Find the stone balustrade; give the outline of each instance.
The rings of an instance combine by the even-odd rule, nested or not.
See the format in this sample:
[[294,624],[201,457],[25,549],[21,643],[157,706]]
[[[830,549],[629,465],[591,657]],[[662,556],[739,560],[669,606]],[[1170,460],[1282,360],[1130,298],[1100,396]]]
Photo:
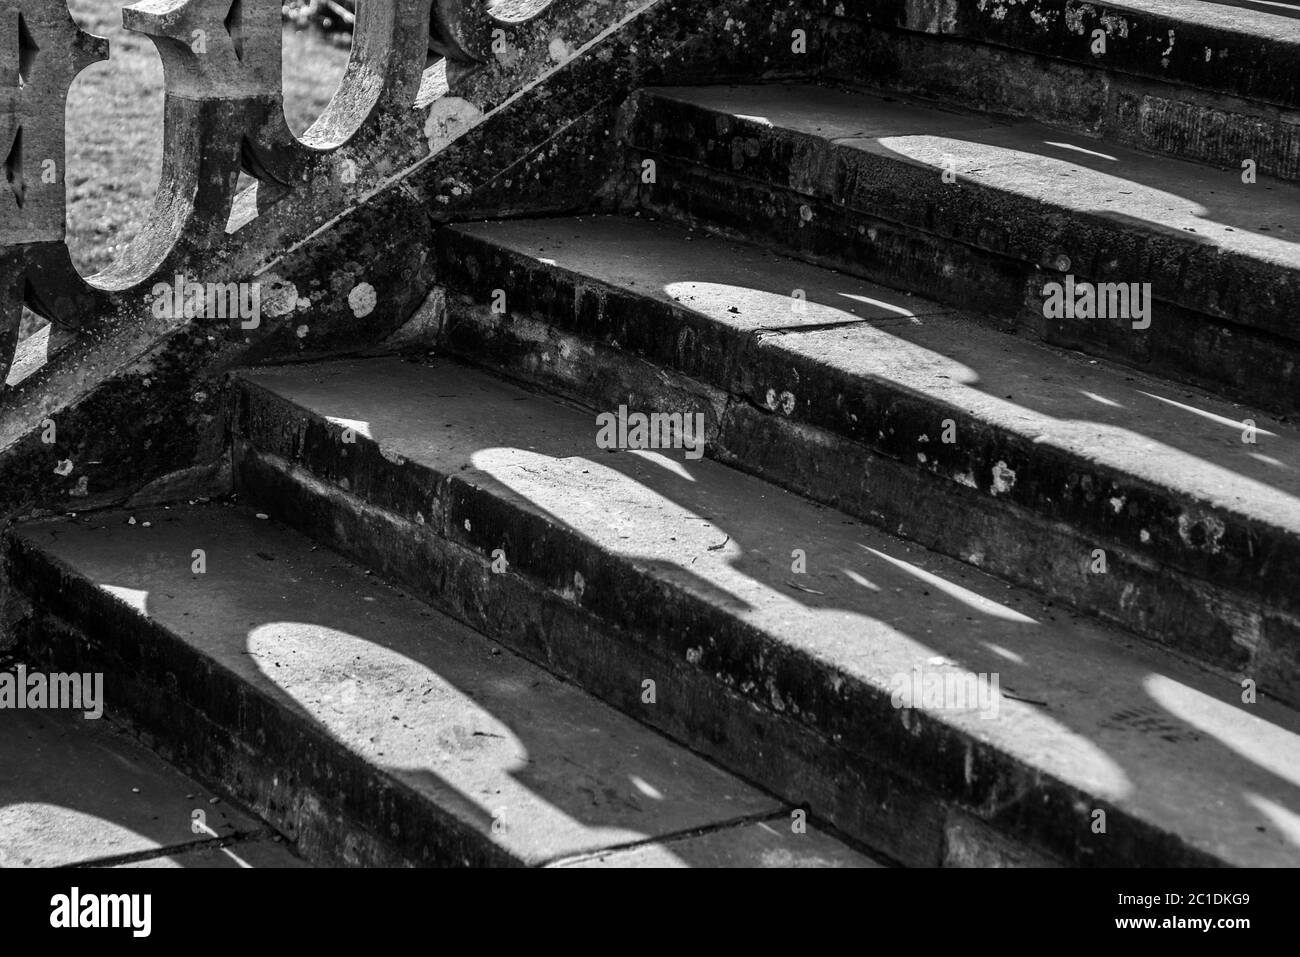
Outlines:
[[[151,308],[154,287],[182,275],[217,284],[247,280],[272,258],[446,144],[453,133],[492,104],[478,103],[464,108],[456,87],[469,81],[495,88],[498,100],[529,80],[540,66],[554,66],[555,25],[582,5],[566,0],[511,0],[485,5],[477,0],[359,0],[350,62],[329,107],[300,138],[289,130],[283,113],[281,4],[276,0],[145,0],[123,7],[124,26],[151,38],[165,66],[164,164],[155,205],[140,235],[105,272],[85,278],[74,268],[66,241],[65,101],[79,72],[111,55],[108,42],[80,30],[63,0],[6,0],[0,12],[0,149],[7,181],[0,185],[0,392],[14,362],[25,306],[51,323],[68,340],[83,343],[67,362],[86,364],[95,343],[135,324],[137,344],[163,334],[186,317]],[[240,190],[241,171],[255,179],[255,186]],[[25,361],[37,368],[48,359],[43,355]]]

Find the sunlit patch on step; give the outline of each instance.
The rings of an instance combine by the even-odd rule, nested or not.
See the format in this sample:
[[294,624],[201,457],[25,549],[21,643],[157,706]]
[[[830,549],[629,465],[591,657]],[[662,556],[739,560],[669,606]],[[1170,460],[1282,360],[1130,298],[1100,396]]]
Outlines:
[[[318,624],[299,622],[275,622],[258,626],[248,635],[248,653],[264,674],[339,739],[389,767],[426,768],[491,751],[494,762],[504,769],[525,766],[529,756],[509,727],[478,708],[466,694],[419,662],[364,638]],[[417,713],[443,712],[456,706],[474,717],[470,724],[420,721]]]
[[100,584],[99,588],[113,596],[133,609],[147,616],[149,614],[148,605],[149,591],[107,584]]
[[917,319],[916,315],[911,309],[875,298],[858,294],[844,293],[837,293],[842,297],[903,317]]
[[[1171,399],[1151,393],[1139,390],[1139,394],[1177,408],[1199,417],[1219,424],[1238,432],[1243,431],[1245,424],[1245,419],[1233,419]],[[1255,426],[1252,430],[1256,436],[1264,436],[1276,438],[1276,433]]]
[[811,299],[805,289],[769,290],[735,284],[689,281],[667,283],[663,288],[668,297],[683,307],[734,327],[749,329],[836,325],[900,316],[912,317],[913,313],[906,307],[870,297],[840,293],[835,294],[858,303],[844,308]]
[[371,426],[369,422],[325,415],[326,421],[342,430],[346,436],[357,436],[372,439]]
[[[154,849],[160,846],[156,841],[137,831],[102,816],[59,805],[42,802],[17,802],[0,808],[0,834],[9,836],[39,833],[79,834],[94,842],[93,854],[108,857],[124,848],[139,849]],[[0,847],[0,866],[7,867],[21,866],[21,862],[10,857],[8,848]]]
[[1063,142],[1044,141],[1044,145],[1055,147],[1064,150],[1071,151],[1106,160],[1113,162],[1119,162],[1118,157],[1088,149],[1076,145]]
[[1247,793],[1244,797],[1253,805],[1270,821],[1274,829],[1279,832],[1293,846],[1300,847],[1300,814],[1278,804],[1274,801],[1260,795]]
[[669,471],[685,481],[694,482],[694,478],[682,463],[660,453],[643,449],[630,449],[626,452]]
[[995,654],[1013,663],[1020,665],[1025,664],[1024,657],[1010,650],[989,642],[984,643],[986,648]]
[[871,591],[876,592],[880,592],[880,586],[877,585],[851,569],[844,568],[840,570],[852,581]]
[[1027,624],[1039,624],[1036,620],[1016,610],[1000,604],[961,586],[931,573],[911,563],[891,556],[863,544],[862,549],[899,569],[983,614],[1008,621]]
[[[473,466],[499,481],[574,530],[597,540],[609,539],[609,532],[623,526],[631,528],[648,519],[653,519],[657,527],[675,527],[674,538],[660,535],[625,546],[627,552],[669,563],[691,564],[702,555],[731,561],[743,554],[739,546],[723,531],[635,477],[596,461],[580,457],[559,459],[522,449],[499,448],[481,450],[473,454]],[[688,471],[681,475],[675,468],[668,472],[676,479],[695,482]],[[617,498],[621,511],[609,512],[606,502]],[[665,468],[662,462],[652,460],[657,468]]]
[[653,835],[630,823],[662,828],[663,822],[649,820],[650,806],[681,806],[680,789],[667,779],[661,758],[605,743],[616,732],[600,723],[601,709],[579,718],[570,710],[579,692],[543,679],[513,656],[494,654],[465,658],[467,648],[434,632],[423,636],[429,647],[402,651],[383,643],[391,626],[377,620],[371,637],[311,622],[278,620],[253,627],[247,638],[248,653],[262,677],[333,738],[371,764],[381,767],[516,853],[532,859],[554,853],[642,840]]
[[639,792],[656,801],[661,801],[665,798],[660,791],[637,775],[631,775],[629,779]]
[[[1288,802],[1294,807],[1300,808],[1300,791],[1292,790],[1300,787],[1300,739],[1295,734],[1248,710],[1246,706],[1224,701],[1162,675],[1154,674],[1145,679],[1144,686],[1150,697],[1170,715],[1204,735],[1215,739],[1224,747],[1251,763],[1267,770],[1289,786]],[[1234,686],[1226,685],[1227,694],[1233,694]]]
[[1116,408],[1123,408],[1122,404],[1113,400],[1088,391],[1080,390],[1082,395],[1091,400],[1103,405]]

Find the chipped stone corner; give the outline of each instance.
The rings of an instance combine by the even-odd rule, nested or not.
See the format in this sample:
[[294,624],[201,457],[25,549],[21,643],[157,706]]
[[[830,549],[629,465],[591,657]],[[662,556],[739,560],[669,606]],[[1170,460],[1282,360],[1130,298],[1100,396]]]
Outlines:
[[422,348],[433,349],[439,342],[447,317],[447,292],[443,286],[434,286],[421,304],[407,321],[384,341],[383,349],[387,351],[410,351]]
[[231,494],[234,489],[230,457],[224,455],[216,461],[179,470],[163,476],[147,484],[129,498],[126,504],[128,508],[147,508],[176,502],[218,498]]

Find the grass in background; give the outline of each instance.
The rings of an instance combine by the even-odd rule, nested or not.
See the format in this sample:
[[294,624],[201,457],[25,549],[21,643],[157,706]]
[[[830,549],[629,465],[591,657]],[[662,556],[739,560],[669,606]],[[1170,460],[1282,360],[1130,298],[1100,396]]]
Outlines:
[[[110,59],[85,70],[71,88],[67,109],[67,149],[68,238],[75,264],[86,276],[105,268],[140,231],[151,209],[162,169],[163,71],[153,43],[146,37],[128,32],[121,25],[122,0],[69,0],[69,7],[82,29],[110,40]],[[284,88],[286,117],[293,132],[302,133],[324,109],[344,72],[348,51],[313,30],[288,27],[284,37]]]

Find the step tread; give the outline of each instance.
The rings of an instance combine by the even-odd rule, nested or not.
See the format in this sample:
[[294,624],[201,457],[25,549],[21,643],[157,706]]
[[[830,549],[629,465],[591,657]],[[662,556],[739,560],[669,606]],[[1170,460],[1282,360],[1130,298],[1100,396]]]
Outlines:
[[[103,514],[31,524],[15,531],[33,550],[97,585],[105,601],[124,602],[256,692],[328,732],[334,742],[368,763],[379,774],[409,788],[531,864],[545,862],[781,812],[778,802],[471,630],[373,578],[337,555],[241,506],[214,505],[141,511]],[[192,551],[205,550],[207,574],[191,573]],[[796,837],[787,846],[796,857],[801,853]]]
[[[1031,770],[1038,787],[1057,780],[1097,800],[1107,801],[1223,860],[1239,864],[1296,863],[1300,858],[1291,818],[1300,807],[1300,715],[1263,699],[1249,710],[1239,704],[1239,688],[1191,663],[1036,601],[1030,595],[712,461],[642,452],[619,454],[597,451],[592,415],[452,363],[375,359],[241,372],[244,382],[337,427],[363,430],[396,468],[429,470],[436,481],[464,483],[562,527],[671,591],[689,592],[766,635],[786,654],[811,660],[828,682],[854,681],[888,697],[895,677],[919,668],[999,674],[1003,695],[994,721],[972,710],[925,711],[925,727],[959,735],[971,775],[973,752],[990,749]],[[806,550],[807,578],[789,572],[792,548]],[[923,732],[904,708],[898,718],[915,735]]]
[[839,146],[934,170],[935,190],[941,189],[940,174],[951,156],[958,179],[1069,213],[1098,215],[1132,227],[1174,235],[1219,252],[1287,266],[1300,265],[1300,184],[1262,178],[1252,186],[1242,183],[1240,168],[1223,170],[1188,161],[1142,153],[1122,145],[1049,127],[1031,120],[994,119],[949,108],[877,95],[809,85],[759,85],[649,88],[648,94],[732,116],[762,119],[778,129],[825,139]]
[[[184,852],[215,838],[240,841],[265,830],[264,825],[224,802],[211,803],[212,793],[103,720],[87,719],[79,712],[14,710],[10,701],[0,713],[0,867],[59,867]],[[192,812],[201,809],[212,834],[194,834]],[[105,676],[103,693],[110,708],[114,691],[110,676]],[[286,861],[297,860],[278,844],[276,857]],[[37,674],[35,666],[25,674]]]
[[[1268,0],[1107,0],[1105,8],[1117,11],[1131,11],[1176,18],[1188,23],[1217,27],[1236,32],[1251,33],[1275,39],[1300,43],[1300,23],[1294,22],[1300,11],[1293,6]],[[1272,9],[1263,10],[1251,5],[1261,2]]]
[[283,845],[271,839],[263,839],[231,846],[198,848],[116,865],[120,869],[251,869],[274,868],[311,868],[310,864],[286,851]]
[[[875,28],[894,29],[987,44],[1060,59],[1094,71],[1134,75],[1182,90],[1203,89],[1261,103],[1294,104],[1297,91],[1293,69],[1300,43],[1300,23],[1295,5],[1267,0],[1110,0],[1098,3],[1079,3],[1075,0],[1037,0],[1021,3],[950,3],[939,7],[929,0],[845,0],[835,5],[834,16]],[[1106,49],[1099,55],[1092,41],[1098,28],[1106,34]],[[851,47],[839,56],[853,56]]]
[[[1286,4],[1264,0],[1107,0],[1096,7],[1121,15],[1126,12],[1165,17],[1191,25],[1220,29],[1227,32],[1260,37],[1275,41],[1300,43],[1300,23],[1294,19],[1300,11]],[[1251,4],[1262,3],[1274,9],[1265,10]]]
[[798,855],[791,853],[786,832],[790,829],[788,823],[754,822],[730,829],[714,831],[706,834],[612,851],[558,863],[551,866],[583,868],[639,867],[672,868],[701,867],[750,867],[757,861],[768,867],[862,867],[861,857],[847,851],[844,845],[825,836],[809,831]]
[[[1224,510],[1290,535],[1300,535],[1300,429],[1181,384],[1174,384],[989,329],[926,300],[748,246],[673,225],[617,216],[467,224],[451,228],[522,256],[634,294],[665,302],[733,330],[754,334],[780,329],[784,334],[765,343],[795,355],[810,356],[838,373],[888,382],[912,396],[968,413],[988,426],[1064,452],[1207,507]],[[807,293],[807,314],[792,317],[791,294],[797,288]],[[916,438],[916,454],[937,443],[941,417],[935,417],[935,434]],[[1257,443],[1240,441],[1247,417],[1257,425]],[[992,474],[970,477],[988,491],[994,482]]]

